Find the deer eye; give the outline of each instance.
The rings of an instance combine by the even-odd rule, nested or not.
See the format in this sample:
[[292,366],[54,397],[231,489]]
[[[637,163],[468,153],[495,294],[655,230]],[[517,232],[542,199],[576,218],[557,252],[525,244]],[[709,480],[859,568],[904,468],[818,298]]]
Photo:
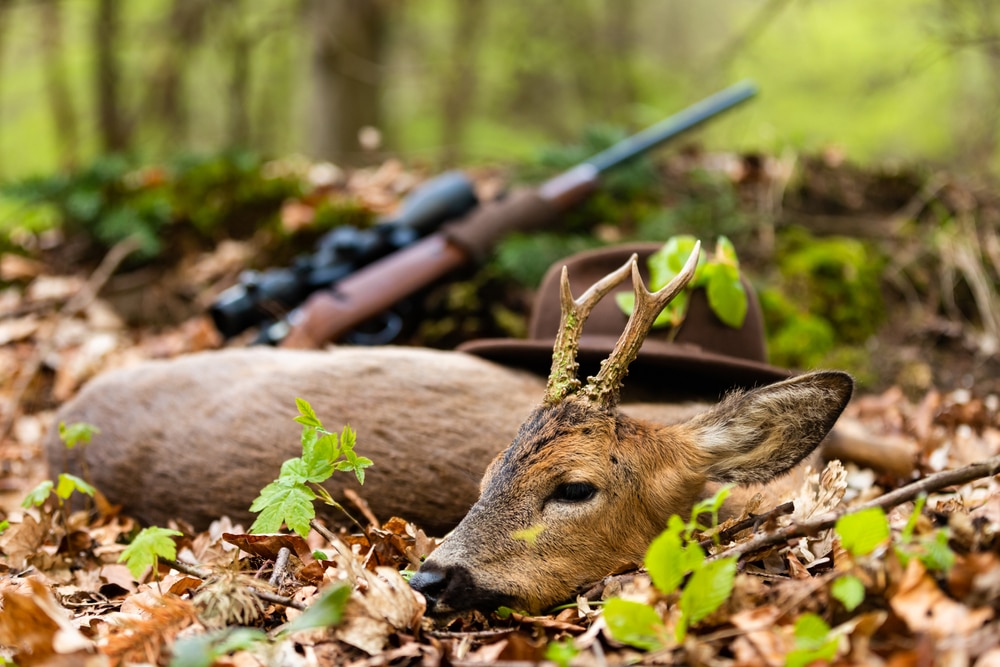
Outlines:
[[597,488],[592,484],[585,482],[571,482],[558,485],[552,494],[551,500],[570,503],[581,502],[591,499],[597,493]]

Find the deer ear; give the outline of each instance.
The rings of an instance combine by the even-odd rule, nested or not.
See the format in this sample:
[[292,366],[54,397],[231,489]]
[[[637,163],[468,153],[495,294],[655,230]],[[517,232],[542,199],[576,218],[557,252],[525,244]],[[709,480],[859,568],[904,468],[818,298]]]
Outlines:
[[742,484],[767,482],[793,467],[814,450],[828,433],[850,399],[854,383],[850,375],[837,371],[823,371],[808,374],[749,391],[730,394],[712,410],[697,417],[689,423],[706,478],[711,481]]

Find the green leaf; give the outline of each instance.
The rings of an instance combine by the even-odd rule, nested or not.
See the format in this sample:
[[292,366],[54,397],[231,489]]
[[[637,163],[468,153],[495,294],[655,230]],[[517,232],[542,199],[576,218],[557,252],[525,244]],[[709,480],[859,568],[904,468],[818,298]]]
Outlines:
[[120,555],[118,562],[125,562],[130,572],[135,579],[139,578],[147,567],[152,567],[159,558],[172,559],[176,558],[176,546],[172,538],[182,536],[180,531],[152,526],[144,529],[135,537],[131,543]]
[[656,538],[650,545],[646,554],[644,563],[653,583],[659,591],[668,596],[677,590],[687,572],[684,549],[681,539],[681,533],[685,527],[676,515],[671,517],[671,522],[667,529]]
[[52,492],[54,485],[51,480],[44,480],[28,493],[21,503],[21,507],[28,508],[35,506],[39,506],[43,504]]
[[85,481],[78,477],[68,473],[61,473],[58,477],[58,482],[55,490],[56,496],[65,501],[74,491],[78,491],[87,495],[93,497],[96,491],[94,487]]
[[252,628],[238,627],[185,637],[177,640],[172,647],[172,656],[168,667],[210,667],[220,657],[239,650],[247,650],[267,640],[267,636],[264,632]]
[[883,509],[875,507],[839,517],[834,528],[840,537],[842,546],[850,553],[855,556],[861,556],[869,554],[877,547],[887,541],[890,535],[889,524]]
[[[694,505],[691,512],[691,518],[688,524],[689,531],[701,529],[714,529],[718,523],[718,513],[722,505],[729,496],[733,487],[733,484],[726,484],[719,488],[718,490],[712,497],[703,499]],[[706,513],[710,514],[712,518],[712,525],[708,526],[701,526],[698,521],[699,516]]]
[[294,400],[300,414],[293,420],[303,425],[316,428],[322,428],[322,424],[308,401],[298,397]]
[[711,264],[705,267],[707,276],[710,266],[712,270],[706,286],[706,292],[709,306],[719,319],[728,326],[735,329],[741,328],[745,320],[748,308],[748,299],[739,275],[739,270],[735,266],[720,264]]
[[5,519],[1,520],[0,521],[0,535],[8,529],[10,525],[9,520]]
[[921,545],[923,549],[923,553],[919,555],[919,560],[929,570],[943,572],[948,572],[954,564],[956,557],[948,544],[949,534],[946,529],[938,529],[932,537],[921,540]]
[[571,662],[579,652],[574,645],[572,638],[567,638],[561,641],[555,641],[548,644],[544,656],[546,660],[553,662],[559,667],[569,667]]
[[850,612],[857,608],[865,598],[865,588],[861,580],[852,575],[846,575],[835,580],[831,586],[830,592],[833,597],[841,603],[848,612]]
[[294,473],[301,473],[302,481],[307,481],[319,484],[329,479],[334,470],[334,462],[338,456],[336,435],[329,434],[303,443],[302,468],[294,467]]
[[921,493],[914,502],[914,507],[908,520],[900,535],[900,543],[907,544],[910,542],[917,523],[921,515],[927,499],[927,493]]
[[299,482],[288,484],[279,478],[264,488],[250,507],[250,511],[260,513],[250,529],[251,533],[256,534],[277,532],[283,523],[304,538],[309,533],[309,524],[316,514],[312,502],[317,496],[310,488]]
[[609,631],[616,641],[649,651],[657,650],[663,647],[663,643],[660,638],[665,630],[660,617],[652,607],[641,603],[611,597],[604,606],[603,614]]
[[796,648],[786,656],[786,667],[803,667],[817,661],[831,662],[836,655],[839,640],[837,636],[830,636],[830,628],[824,620],[816,614],[808,612],[803,614],[796,622],[794,631]]
[[685,587],[680,599],[680,607],[685,617],[693,624],[703,619],[716,610],[729,598],[734,584],[738,560],[734,557],[728,557],[706,563],[699,569],[695,570]]
[[[693,235],[677,235],[668,239],[664,246],[651,255],[648,260],[648,265],[650,272],[650,287],[651,291],[659,290],[670,282],[676,275],[680,273],[698,241]],[[699,258],[699,265],[703,259]]]
[[352,454],[354,460],[339,461],[336,465],[337,471],[349,471],[354,472],[359,483],[363,486],[365,477],[364,469],[373,465],[372,461],[366,457],[362,457]]
[[356,445],[356,431],[346,424],[341,431],[340,440],[341,447],[345,455],[349,458],[354,455],[354,449]]
[[78,422],[68,425],[64,422],[60,420],[59,427],[59,437],[68,449],[72,449],[78,444],[88,444],[92,439],[93,435],[100,433],[100,429],[91,424],[83,422]]
[[739,268],[739,263],[735,247],[729,239],[723,235],[717,237],[713,261],[717,263]]
[[340,583],[329,586],[304,612],[282,628],[282,633],[291,633],[316,628],[333,626],[339,623],[342,617],[352,590],[350,585],[346,583]]

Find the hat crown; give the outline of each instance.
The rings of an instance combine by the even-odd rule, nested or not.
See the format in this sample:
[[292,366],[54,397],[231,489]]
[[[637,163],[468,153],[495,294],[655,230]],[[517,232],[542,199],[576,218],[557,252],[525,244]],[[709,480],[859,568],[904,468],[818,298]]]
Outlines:
[[[613,271],[633,253],[638,254],[640,270],[644,279],[648,282],[647,259],[662,246],[656,243],[637,243],[598,249],[580,253],[555,264],[548,270],[538,290],[529,323],[529,339],[552,341],[559,329],[560,319],[559,281],[563,264],[568,267],[570,286],[574,295],[580,294],[597,280]],[[723,323],[710,308],[704,290],[695,290],[691,295],[687,315],[672,340],[675,345],[695,346],[702,351],[763,363],[767,361],[763,319],[759,303],[753,290],[744,278],[743,282],[748,298],[747,314],[742,327],[737,330]],[[583,338],[596,336],[617,338],[628,318],[610,295],[595,305],[583,330]],[[646,340],[646,345],[667,342],[670,328],[652,330]],[[613,292],[631,291],[631,287],[625,284]]]

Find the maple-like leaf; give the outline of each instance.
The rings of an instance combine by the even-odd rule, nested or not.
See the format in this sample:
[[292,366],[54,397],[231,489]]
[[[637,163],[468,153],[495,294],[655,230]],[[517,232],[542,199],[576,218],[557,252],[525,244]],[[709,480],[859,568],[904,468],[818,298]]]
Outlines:
[[182,536],[180,531],[153,526],[144,529],[135,537],[131,543],[120,555],[118,562],[124,562],[135,579],[139,579],[146,568],[154,566],[158,558],[176,559],[176,546],[172,538]]

